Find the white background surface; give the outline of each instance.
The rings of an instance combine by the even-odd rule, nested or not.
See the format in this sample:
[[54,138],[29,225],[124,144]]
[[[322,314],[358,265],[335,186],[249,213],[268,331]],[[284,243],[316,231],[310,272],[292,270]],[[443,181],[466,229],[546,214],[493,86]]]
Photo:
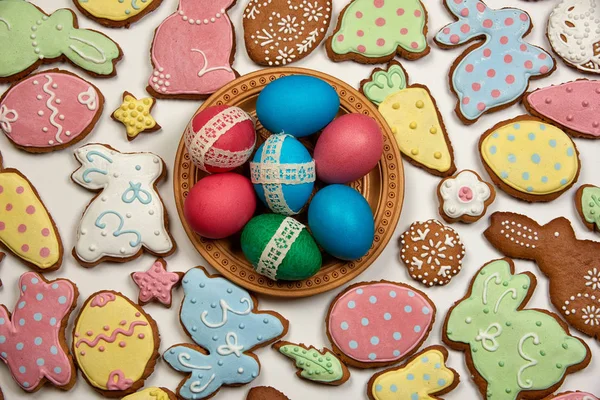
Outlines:
[[[33,0],[48,13],[59,7],[70,7],[78,14],[80,27],[100,30],[115,39],[123,49],[124,59],[117,65],[118,77],[110,79],[90,79],[106,96],[104,113],[95,129],[83,143],[96,142],[108,143],[121,151],[153,151],[164,159],[169,169],[169,178],[158,186],[170,215],[171,230],[178,245],[177,253],[167,259],[169,271],[183,271],[206,263],[191,245],[179,221],[173,196],[172,167],[180,137],[188,120],[201,103],[196,101],[159,100],[152,113],[164,129],[128,143],[123,125],[110,120],[110,113],[120,105],[122,90],[128,90],[138,97],[146,95],[145,88],[151,69],[149,50],[154,29],[176,9],[176,0],[166,0],[155,12],[133,25],[131,29],[107,29],[82,16],[68,0]],[[32,155],[17,150],[0,134],[0,145],[6,166],[20,169],[35,185],[54,218],[64,241],[65,261],[60,271],[46,275],[50,279],[65,277],[75,282],[80,290],[79,307],[91,293],[104,289],[118,290],[133,299],[137,298],[138,290],[128,275],[132,272],[145,270],[155,261],[151,255],[145,255],[128,264],[103,264],[88,270],[78,265],[71,256],[78,220],[93,194],[71,182],[69,176],[78,166],[72,155],[73,148],[44,155]],[[397,237],[414,221],[438,217],[435,189],[440,180],[405,162],[406,192],[403,212],[394,237],[378,260],[354,282],[384,279],[408,283],[424,290],[437,306],[435,326],[424,346],[441,343],[440,331],[447,309],[456,300],[462,298],[475,271],[488,261],[501,257],[481,235],[487,226],[487,217],[472,225],[454,224],[466,246],[467,254],[463,271],[446,287],[425,289],[409,277],[405,268],[397,259]],[[431,54],[416,62],[402,62],[410,74],[410,82],[427,84],[437,100],[454,146],[457,167],[474,169],[488,179],[479,160],[476,143],[483,132],[499,121],[525,113],[521,105],[484,117],[474,126],[463,126],[453,112],[455,99],[448,89],[447,74],[452,61],[465,49],[443,52],[432,43],[432,36],[452,19],[439,0],[424,0],[429,13],[429,40],[432,47]],[[298,379],[291,361],[269,348],[257,350],[262,366],[261,375],[250,385],[239,388],[223,388],[216,399],[244,399],[250,386],[271,385],[286,393],[292,400],[365,399],[366,383],[375,370],[352,370],[351,380],[339,387],[320,386]],[[600,185],[598,175],[600,141],[576,140],[583,165],[578,185],[552,203],[531,205],[515,200],[500,191],[489,211],[514,211],[524,213],[543,223],[562,215],[570,219],[579,237],[593,239],[596,235],[587,231],[577,216],[573,200],[576,188],[583,183]],[[286,301],[260,297],[260,308],[277,310],[291,322],[286,340],[320,346],[329,346],[323,321],[329,304],[342,288],[310,298]],[[13,382],[6,366],[0,366],[0,384],[8,400],[17,398],[78,400],[100,398],[80,375],[74,388],[66,394],[47,385],[34,395],[27,395]],[[322,45],[309,57],[293,65],[316,69],[338,77],[355,86],[370,73],[372,68],[352,62],[334,63],[329,60]],[[144,308],[158,323],[162,341],[160,349],[161,353],[173,344],[192,341],[183,333],[178,320],[178,310],[183,294],[179,289],[174,296],[174,307],[169,310],[159,305],[149,305]],[[550,50],[544,35],[547,17],[556,1],[527,2],[515,0],[489,0],[488,5],[495,8],[510,6],[522,8],[531,14],[535,26],[528,40]],[[595,341],[585,338],[595,358],[587,369],[567,377],[561,390],[587,390],[600,395],[600,348]],[[12,255],[8,255],[0,267],[0,275],[5,285],[0,291],[0,301],[12,311],[18,295],[17,280],[28,269]],[[241,16],[247,0],[241,0],[229,13],[237,31],[237,52],[234,67],[242,75],[258,69],[248,58],[244,47]],[[461,384],[446,399],[474,399],[479,397],[466,369],[462,352],[450,351],[449,364],[461,374]],[[516,261],[516,272],[531,270],[538,278],[538,287],[528,306],[553,309],[548,299],[548,281],[532,262]],[[145,385],[164,386],[174,390],[184,376],[175,372],[161,359]],[[550,78],[533,81],[532,88],[575,79],[581,76],[557,59],[558,69]],[[346,0],[334,0],[334,15],[331,31]],[[72,70],[90,80],[85,74],[67,64],[54,64],[43,68],[57,67]],[[73,318],[66,333],[70,339]],[[0,93],[8,86],[1,85]],[[583,337],[572,329],[573,334]]]

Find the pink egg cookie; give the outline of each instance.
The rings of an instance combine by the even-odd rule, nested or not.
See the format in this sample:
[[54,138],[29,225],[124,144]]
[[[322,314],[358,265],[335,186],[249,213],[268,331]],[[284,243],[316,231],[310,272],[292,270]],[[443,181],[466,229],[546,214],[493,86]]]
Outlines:
[[9,88],[0,99],[0,128],[14,145],[23,150],[34,153],[41,153],[64,149],[84,139],[92,130],[102,113],[104,102],[104,98],[99,89],[89,82],[70,72],[53,69],[36,74],[18,82]]
[[328,336],[333,347],[333,351],[339,355],[346,364],[359,368],[373,368],[392,365],[412,355],[427,338],[435,318],[436,307],[424,293],[407,285],[386,281],[358,283],[349,287],[338,295],[331,304],[326,320]]
[[168,263],[163,259],[157,259],[148,271],[140,272],[135,272],[130,275],[132,279],[139,289],[138,304],[145,305],[154,301],[159,302],[170,309],[172,302],[172,292],[179,284],[183,273],[179,272],[168,272],[166,268]]

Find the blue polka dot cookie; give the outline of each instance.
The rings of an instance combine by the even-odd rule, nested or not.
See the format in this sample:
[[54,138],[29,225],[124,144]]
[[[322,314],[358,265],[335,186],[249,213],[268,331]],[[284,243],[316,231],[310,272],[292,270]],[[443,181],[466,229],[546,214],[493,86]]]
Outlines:
[[479,146],[482,161],[488,173],[496,185],[512,196],[530,202],[545,202],[554,200],[571,187],[577,180],[580,170],[579,154],[574,142],[564,131],[537,118],[529,116],[521,116],[514,119],[501,122],[484,133],[480,139]]
[[369,399],[374,400],[423,400],[434,399],[453,390],[459,384],[459,376],[456,371],[446,366],[446,361],[448,357],[448,351],[442,346],[435,345],[427,348],[415,355],[402,366],[384,370],[373,375],[369,381],[367,392]]

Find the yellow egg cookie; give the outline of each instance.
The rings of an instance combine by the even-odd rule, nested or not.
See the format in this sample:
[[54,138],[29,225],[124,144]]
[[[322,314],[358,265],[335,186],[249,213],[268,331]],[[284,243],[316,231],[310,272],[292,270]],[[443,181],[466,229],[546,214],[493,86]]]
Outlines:
[[120,293],[111,291],[104,291],[93,294],[85,303],[76,321],[73,336],[73,353],[78,366],[88,383],[99,392],[108,397],[118,397],[133,393],[143,386],[144,381],[153,371],[158,354],[160,339],[155,321],[138,306]]
[[373,71],[370,78],[361,82],[361,90],[368,99],[379,106],[379,110],[391,129],[402,153],[408,161],[434,175],[445,177],[450,176],[456,171],[452,146],[439,110],[427,87],[419,84],[407,85],[408,77],[406,72],[398,62],[392,60],[386,70],[378,68]]
[[140,391],[127,396],[121,400],[176,400],[176,395],[168,389],[160,387],[151,387]]
[[572,186],[577,180],[580,168],[578,152],[572,139],[560,129],[537,118],[528,116],[521,116],[511,120],[500,122],[482,135],[479,144],[482,162],[496,185],[512,196],[529,202],[550,201],[558,197]]
[[151,114],[152,109],[155,104],[155,99],[150,97],[139,99],[127,91],[123,93],[123,101],[120,107],[112,113],[112,118],[116,121],[120,122],[125,126],[127,134],[127,139],[130,141],[136,138],[140,133],[145,132],[150,133],[162,128],[154,119]]
[[149,13],[155,10],[162,2],[162,0],[73,0],[78,9],[89,18],[107,27],[119,28],[123,27],[128,28],[133,23],[139,20]]
[[428,400],[439,399],[439,396],[451,391],[459,384],[459,376],[457,372],[445,365],[448,355],[447,350],[441,346],[430,346],[414,356],[403,366],[387,369],[376,374],[369,380],[367,392],[368,396],[371,400]]
[[57,229],[53,220],[39,196],[36,190],[26,177],[17,170],[8,168],[3,170],[2,163],[2,157],[0,153],[0,243],[27,264],[38,271],[52,271],[61,267],[63,255],[63,246]]

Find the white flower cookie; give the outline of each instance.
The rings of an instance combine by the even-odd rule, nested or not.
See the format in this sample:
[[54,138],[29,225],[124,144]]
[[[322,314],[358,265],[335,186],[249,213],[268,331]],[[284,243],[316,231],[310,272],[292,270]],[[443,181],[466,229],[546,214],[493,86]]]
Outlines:
[[480,176],[475,172],[470,170],[464,170],[453,176],[442,180],[438,186],[437,191],[439,202],[439,212],[445,221],[449,223],[458,222],[471,223],[475,222],[485,215],[488,207],[495,199],[495,191],[492,185],[482,180]]

